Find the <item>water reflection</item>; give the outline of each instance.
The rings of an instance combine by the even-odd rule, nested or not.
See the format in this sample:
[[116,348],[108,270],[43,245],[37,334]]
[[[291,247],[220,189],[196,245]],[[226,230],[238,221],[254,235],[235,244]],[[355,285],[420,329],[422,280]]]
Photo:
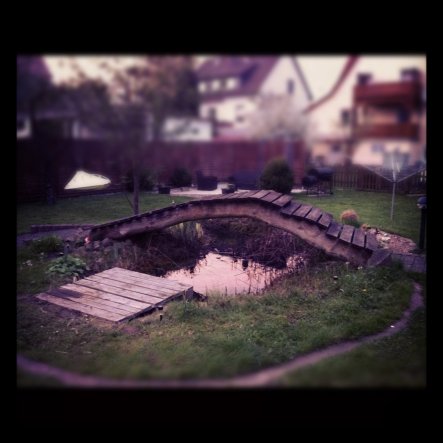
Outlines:
[[176,271],[172,271],[166,274],[166,278],[188,284],[193,286],[194,291],[204,294],[215,291],[233,295],[241,293],[256,293],[268,286],[278,277],[293,272],[303,266],[304,259],[298,255],[290,257],[287,261],[287,266],[281,269],[265,266],[256,262],[244,258],[240,260],[230,256],[213,253],[208,253],[204,258],[199,260],[195,265],[187,268]]

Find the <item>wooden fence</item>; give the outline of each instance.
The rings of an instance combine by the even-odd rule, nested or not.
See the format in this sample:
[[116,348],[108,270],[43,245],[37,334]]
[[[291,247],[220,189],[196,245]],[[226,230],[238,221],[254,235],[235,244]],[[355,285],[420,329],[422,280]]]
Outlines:
[[[333,187],[338,188],[351,189],[363,191],[388,192],[392,191],[392,182],[382,177],[377,174],[362,167],[354,165],[349,166],[335,167],[333,177]],[[409,193],[426,193],[426,170],[423,170],[397,183],[397,192],[406,194]]]

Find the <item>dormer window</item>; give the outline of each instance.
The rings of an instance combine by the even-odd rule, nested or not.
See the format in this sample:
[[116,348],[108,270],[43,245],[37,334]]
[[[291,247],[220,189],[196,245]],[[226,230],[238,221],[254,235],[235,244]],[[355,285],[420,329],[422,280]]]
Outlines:
[[238,82],[237,78],[233,77],[231,77],[227,79],[226,85],[226,89],[231,90],[236,88],[238,84]]
[[202,93],[206,92],[208,88],[207,89],[207,85],[206,82],[200,81],[202,82],[199,82],[198,88],[200,93]]

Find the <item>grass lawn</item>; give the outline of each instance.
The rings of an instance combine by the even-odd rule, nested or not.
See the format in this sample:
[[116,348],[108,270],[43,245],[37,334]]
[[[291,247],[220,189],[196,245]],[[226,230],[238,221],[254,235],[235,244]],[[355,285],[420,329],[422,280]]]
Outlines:
[[335,219],[339,221],[341,212],[347,209],[354,209],[360,217],[360,222],[369,224],[371,226],[409,238],[418,243],[419,238],[420,220],[421,212],[416,206],[418,197],[414,196],[396,195],[394,210],[394,221],[390,221],[391,194],[385,193],[368,192],[347,190],[334,190],[334,194],[319,197],[302,194],[293,194],[294,198],[300,201],[307,202],[324,210],[333,214]]
[[[45,203],[38,203],[22,204],[17,206],[17,234],[29,232],[32,224],[86,224],[90,223],[93,224],[106,222],[115,219],[126,217],[132,215],[132,210],[124,194],[120,194],[89,196],[63,199],[59,199],[55,205],[50,206]],[[170,205],[173,201],[176,203],[181,203],[190,200],[190,198],[156,194],[140,193],[140,213]],[[132,194],[127,194],[129,199],[132,201]]]
[[128,324],[112,324],[72,313],[26,295],[17,298],[17,350],[30,358],[80,373],[119,378],[147,379],[152,378],[189,378],[230,376],[256,370],[287,361],[295,356],[335,343],[380,331],[399,318],[408,305],[412,287],[412,277],[398,268],[380,268],[349,271],[343,263],[330,263],[326,269],[318,268],[287,279],[259,296],[211,296],[208,303],[176,301],[166,306],[162,322],[156,314],[135,320]]
[[284,377],[278,385],[289,387],[330,388],[387,387],[426,387],[426,325],[424,308],[413,314],[410,324],[407,329],[394,336],[380,340],[371,344],[367,344],[344,355],[330,358],[315,365],[294,372]]

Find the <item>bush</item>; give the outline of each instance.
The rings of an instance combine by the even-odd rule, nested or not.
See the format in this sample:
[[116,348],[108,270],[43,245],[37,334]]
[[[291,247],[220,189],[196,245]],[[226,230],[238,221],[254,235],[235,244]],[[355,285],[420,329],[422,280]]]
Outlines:
[[340,214],[340,219],[343,224],[347,224],[355,227],[358,228],[362,225],[359,221],[359,217],[357,213],[352,209],[348,209],[344,211]]
[[71,277],[75,276],[78,277],[86,271],[87,266],[85,262],[79,258],[71,256],[64,256],[53,261],[49,267],[47,271],[48,275],[56,277],[58,276],[65,277]]
[[62,240],[58,237],[54,236],[48,236],[32,241],[30,248],[33,253],[46,253],[61,252],[63,249],[63,244]]
[[[155,188],[156,180],[155,174],[151,171],[147,170],[143,170],[140,175],[140,190],[145,191],[151,191]],[[133,182],[133,171],[128,171],[122,179],[122,183],[124,184],[127,191],[129,192],[133,192],[134,185]]]
[[192,182],[192,175],[184,168],[176,168],[173,172],[170,178],[170,182],[171,186],[176,187],[187,187],[191,186]]
[[271,189],[277,192],[284,193],[286,194],[291,192],[294,181],[293,173],[287,161],[282,158],[277,158],[268,162],[260,178],[260,189]]

